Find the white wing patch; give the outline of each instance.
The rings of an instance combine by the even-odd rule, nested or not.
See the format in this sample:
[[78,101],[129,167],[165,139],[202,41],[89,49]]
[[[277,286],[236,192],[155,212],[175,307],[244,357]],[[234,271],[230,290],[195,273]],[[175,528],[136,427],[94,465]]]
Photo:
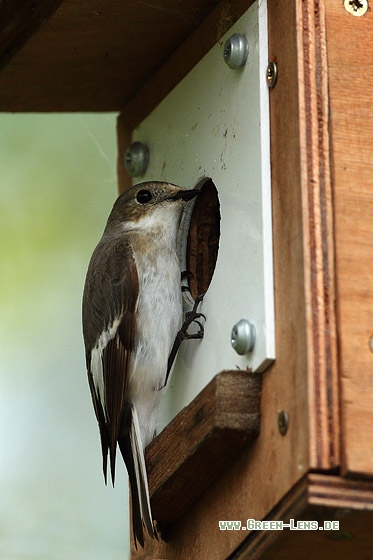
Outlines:
[[106,422],[110,422],[109,421],[106,405],[105,394],[105,388],[103,370],[102,353],[109,341],[115,337],[121,318],[117,318],[110,327],[102,332],[95,347],[91,352],[91,359],[90,366],[97,399],[101,402]]

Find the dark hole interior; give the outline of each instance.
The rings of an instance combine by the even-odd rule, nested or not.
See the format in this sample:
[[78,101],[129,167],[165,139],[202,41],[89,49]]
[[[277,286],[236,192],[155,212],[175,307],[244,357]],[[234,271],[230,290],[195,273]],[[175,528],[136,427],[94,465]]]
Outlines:
[[192,296],[194,300],[198,295],[206,293],[212,279],[216,264],[219,246],[220,230],[220,207],[217,189],[211,179],[203,180],[201,190],[201,194],[197,197],[192,214],[190,224],[187,243],[186,260],[187,269],[189,272],[188,277],[189,287]]

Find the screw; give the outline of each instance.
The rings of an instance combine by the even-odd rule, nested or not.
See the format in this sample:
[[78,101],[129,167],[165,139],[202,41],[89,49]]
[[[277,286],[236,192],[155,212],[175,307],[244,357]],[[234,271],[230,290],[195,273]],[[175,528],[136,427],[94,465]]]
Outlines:
[[371,336],[370,337],[368,343],[369,348],[372,353],[373,351],[373,335]]
[[344,6],[347,12],[350,14],[358,17],[363,15],[367,12],[369,5],[368,0],[344,0]]
[[233,69],[237,69],[245,65],[248,55],[248,42],[245,36],[235,33],[225,42],[224,47],[224,59],[229,68]]
[[147,146],[141,142],[137,141],[131,144],[127,149],[125,153],[125,167],[127,171],[132,177],[136,177],[144,175],[147,169],[149,161],[149,150]]
[[289,416],[287,412],[283,410],[278,413],[278,427],[281,435],[283,436],[287,433],[289,424]]
[[267,67],[266,74],[266,76],[267,84],[269,88],[273,88],[277,81],[278,71],[277,65],[275,61],[270,61]]
[[256,335],[256,330],[253,324],[246,320],[242,319],[237,323],[233,326],[231,333],[231,344],[234,350],[240,355],[244,355],[252,351],[254,347],[255,343]]

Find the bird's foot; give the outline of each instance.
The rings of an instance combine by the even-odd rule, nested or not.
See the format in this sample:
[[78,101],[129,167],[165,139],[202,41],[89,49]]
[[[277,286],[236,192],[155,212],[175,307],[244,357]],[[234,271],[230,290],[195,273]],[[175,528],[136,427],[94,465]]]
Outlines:
[[[199,304],[203,301],[204,294],[200,294],[195,300],[192,310],[186,312],[184,322],[181,328],[178,333],[177,338],[179,338],[181,343],[182,340],[195,339],[199,339],[203,338],[204,334],[204,327],[198,319],[202,318],[206,321],[206,316],[202,313],[197,311]],[[196,323],[200,330],[196,333],[188,333],[188,328],[192,323]]]
[[[182,341],[190,339],[202,339],[204,335],[204,327],[198,319],[202,318],[206,321],[206,317],[204,314],[197,311],[199,305],[203,299],[204,295],[203,293],[196,298],[192,309],[186,313],[184,322],[177,334],[168,360],[168,364],[166,376],[164,384],[158,388],[159,391],[165,388],[167,384],[169,375],[178,350]],[[196,323],[199,327],[199,331],[196,333],[188,333],[188,328],[192,323]]]

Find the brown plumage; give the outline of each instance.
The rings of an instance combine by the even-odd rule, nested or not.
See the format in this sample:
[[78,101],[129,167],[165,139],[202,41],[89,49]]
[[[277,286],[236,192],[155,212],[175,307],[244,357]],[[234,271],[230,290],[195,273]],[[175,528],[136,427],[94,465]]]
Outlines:
[[92,255],[87,274],[83,297],[83,329],[89,385],[100,432],[104,475],[107,481],[108,454],[110,458],[111,479],[114,483],[116,450],[118,444],[129,474],[132,499],[132,517],[135,542],[144,545],[144,526],[150,538],[155,536],[151,512],[144,455],[144,448],[154,436],[157,411],[167,376],[169,355],[181,324],[182,310],[180,283],[180,266],[176,252],[176,238],[181,215],[186,202],[197,195],[198,191],[189,191],[167,183],[152,182],[135,186],[121,195],[115,203],[102,237]]

